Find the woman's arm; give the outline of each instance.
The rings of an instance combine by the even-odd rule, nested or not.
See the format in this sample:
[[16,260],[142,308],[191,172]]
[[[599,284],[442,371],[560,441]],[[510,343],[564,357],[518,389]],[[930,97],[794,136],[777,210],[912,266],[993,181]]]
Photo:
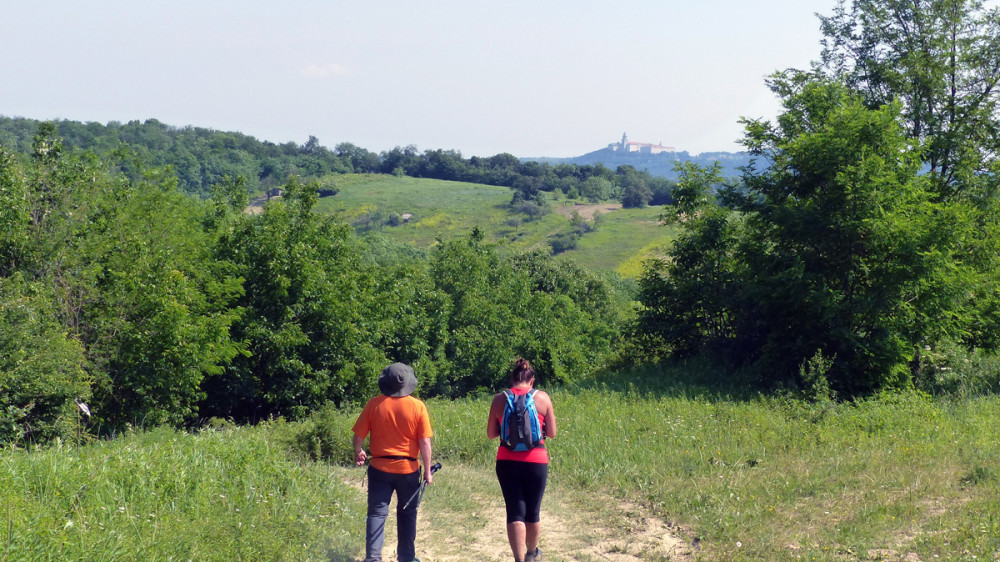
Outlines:
[[557,432],[557,428],[553,405],[549,396],[543,391],[538,391],[535,396],[535,401],[540,413],[543,417],[544,421],[544,429],[546,437],[555,437]]
[[487,435],[490,440],[500,437],[500,424],[499,420],[503,413],[505,400],[502,393],[496,394],[491,405],[487,426]]

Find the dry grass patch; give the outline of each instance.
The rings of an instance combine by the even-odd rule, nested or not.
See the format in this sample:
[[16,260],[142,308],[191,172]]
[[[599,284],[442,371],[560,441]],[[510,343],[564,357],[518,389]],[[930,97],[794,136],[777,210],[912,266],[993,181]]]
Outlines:
[[557,213],[568,218],[572,217],[574,212],[578,213],[584,220],[593,221],[595,213],[605,214],[622,208],[621,203],[586,204],[576,203],[576,204],[560,206],[556,210]]

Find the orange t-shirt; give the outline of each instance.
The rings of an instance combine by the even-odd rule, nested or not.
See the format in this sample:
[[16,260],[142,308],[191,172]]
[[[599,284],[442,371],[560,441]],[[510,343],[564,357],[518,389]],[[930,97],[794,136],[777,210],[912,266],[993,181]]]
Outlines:
[[423,402],[411,396],[395,397],[380,395],[369,400],[352,429],[355,435],[363,439],[370,434],[371,466],[386,473],[407,474],[417,471],[419,466],[416,460],[379,458],[389,456],[406,457],[417,459],[419,452],[418,439],[433,437],[428,410]]

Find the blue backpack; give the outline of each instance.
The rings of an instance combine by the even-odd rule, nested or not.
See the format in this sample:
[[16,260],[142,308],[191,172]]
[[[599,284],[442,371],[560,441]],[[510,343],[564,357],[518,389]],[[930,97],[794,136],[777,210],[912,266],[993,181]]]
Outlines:
[[538,419],[538,414],[533,397],[537,390],[533,389],[526,394],[516,395],[508,390],[504,391],[506,403],[501,422],[500,435],[502,445],[511,451],[526,451],[538,447],[544,447],[542,441],[545,436]]

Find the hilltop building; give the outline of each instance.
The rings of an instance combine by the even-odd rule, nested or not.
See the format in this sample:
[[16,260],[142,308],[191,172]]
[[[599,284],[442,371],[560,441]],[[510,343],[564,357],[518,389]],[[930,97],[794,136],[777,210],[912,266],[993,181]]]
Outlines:
[[622,141],[618,143],[612,143],[608,145],[608,149],[615,151],[628,152],[630,153],[635,152],[643,154],[656,154],[666,152],[673,152],[676,150],[672,147],[657,144],[628,141],[627,134],[623,133]]

